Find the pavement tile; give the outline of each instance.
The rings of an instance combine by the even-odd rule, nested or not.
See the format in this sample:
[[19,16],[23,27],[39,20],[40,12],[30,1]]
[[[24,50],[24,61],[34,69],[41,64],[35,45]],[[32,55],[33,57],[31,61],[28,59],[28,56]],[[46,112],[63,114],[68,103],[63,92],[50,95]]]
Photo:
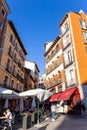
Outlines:
[[[64,114],[60,114],[60,116],[59,114],[57,118],[53,123],[51,119],[52,118],[46,119],[43,121],[39,123],[39,125],[36,124],[31,127],[32,128],[26,129],[29,130],[87,130],[87,118],[85,117],[80,116],[82,115],[72,115]],[[21,128],[21,126],[18,128],[12,129],[15,130],[25,130]]]

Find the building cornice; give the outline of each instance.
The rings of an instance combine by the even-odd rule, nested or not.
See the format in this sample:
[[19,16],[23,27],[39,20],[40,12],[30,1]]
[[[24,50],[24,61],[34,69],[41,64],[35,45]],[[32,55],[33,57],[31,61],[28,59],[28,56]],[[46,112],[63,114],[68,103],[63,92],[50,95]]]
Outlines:
[[61,36],[57,36],[53,43],[52,44],[49,48],[44,55],[46,58],[46,56],[55,45],[59,40],[60,40]]
[[61,26],[64,22],[68,16],[68,12],[63,18],[59,25]]
[[26,56],[27,54],[27,53],[21,40],[18,34],[13,22],[10,20],[8,20],[8,22],[13,31],[16,36],[17,40],[19,41],[19,43],[23,50]]
[[1,0],[1,1],[3,5],[6,10],[7,14],[9,14],[11,12],[7,3],[6,0]]

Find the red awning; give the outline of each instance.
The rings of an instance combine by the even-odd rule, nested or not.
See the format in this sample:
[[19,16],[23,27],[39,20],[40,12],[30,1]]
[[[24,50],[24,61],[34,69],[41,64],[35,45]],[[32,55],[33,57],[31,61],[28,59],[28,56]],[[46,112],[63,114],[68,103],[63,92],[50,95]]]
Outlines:
[[72,89],[65,90],[61,95],[58,100],[58,101],[65,100],[69,100],[70,98],[77,88],[70,88]]
[[51,102],[58,101],[58,99],[61,95],[63,93],[57,93],[53,95],[52,95],[49,100]]

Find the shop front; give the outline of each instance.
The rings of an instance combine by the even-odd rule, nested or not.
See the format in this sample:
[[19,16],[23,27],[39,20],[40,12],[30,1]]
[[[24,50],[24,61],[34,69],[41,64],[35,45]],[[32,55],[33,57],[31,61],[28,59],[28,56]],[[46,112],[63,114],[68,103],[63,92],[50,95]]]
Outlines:
[[51,96],[49,100],[51,102],[55,102],[56,103],[57,111],[60,113],[75,113],[80,114],[81,112],[81,102],[80,95],[79,91],[77,87],[73,87],[75,88],[71,88],[66,90],[62,92],[56,93]]
[[79,91],[77,87],[75,87],[70,89],[65,90],[59,98],[58,101],[63,101],[64,106],[63,106],[64,108],[66,103],[67,106],[67,113],[76,113],[80,114],[81,112],[80,108],[81,110],[81,100]]

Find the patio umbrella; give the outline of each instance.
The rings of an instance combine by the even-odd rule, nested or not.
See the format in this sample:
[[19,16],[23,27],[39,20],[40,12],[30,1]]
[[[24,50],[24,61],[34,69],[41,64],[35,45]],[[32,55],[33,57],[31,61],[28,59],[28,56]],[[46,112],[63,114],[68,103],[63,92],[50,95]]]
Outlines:
[[26,97],[31,96],[32,97],[36,96],[38,98],[38,102],[37,105],[38,103],[37,110],[37,122],[39,125],[39,101],[42,102],[49,98],[52,94],[52,93],[47,90],[45,90],[38,88],[39,89],[34,89],[23,92],[19,93],[19,96],[22,97]]
[[28,97],[28,96],[32,97],[36,96],[39,100],[41,102],[45,101],[47,99],[53,94],[47,90],[45,90],[38,88],[39,89],[34,89],[26,91],[19,93],[19,96],[22,97]]
[[47,90],[45,90],[41,92],[36,95],[40,102],[42,102],[49,98],[51,95],[52,97],[52,93]]
[[33,89],[31,90],[26,91],[19,93],[20,98],[21,97],[25,97],[32,96],[30,97],[36,96],[38,96],[36,95],[42,92],[44,92],[44,90],[40,89]]
[[0,98],[5,99],[15,99],[20,98],[19,95],[19,94],[12,90],[5,88],[0,88]]

